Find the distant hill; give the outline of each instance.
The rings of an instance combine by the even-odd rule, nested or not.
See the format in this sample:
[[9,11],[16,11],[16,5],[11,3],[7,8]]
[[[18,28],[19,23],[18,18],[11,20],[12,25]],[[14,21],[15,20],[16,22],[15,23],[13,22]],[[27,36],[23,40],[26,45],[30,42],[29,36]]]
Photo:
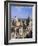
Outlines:
[[[19,20],[23,20],[23,21],[28,19],[29,18],[18,18]],[[30,21],[31,19],[32,21],[32,17],[29,16]],[[12,22],[14,19],[15,18],[11,18]]]

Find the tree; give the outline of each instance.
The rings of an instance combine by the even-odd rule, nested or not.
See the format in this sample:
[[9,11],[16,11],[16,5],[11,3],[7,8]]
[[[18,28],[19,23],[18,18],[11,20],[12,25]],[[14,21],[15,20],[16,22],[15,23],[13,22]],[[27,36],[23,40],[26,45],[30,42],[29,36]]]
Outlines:
[[28,17],[26,21],[28,27],[30,21],[30,17]]

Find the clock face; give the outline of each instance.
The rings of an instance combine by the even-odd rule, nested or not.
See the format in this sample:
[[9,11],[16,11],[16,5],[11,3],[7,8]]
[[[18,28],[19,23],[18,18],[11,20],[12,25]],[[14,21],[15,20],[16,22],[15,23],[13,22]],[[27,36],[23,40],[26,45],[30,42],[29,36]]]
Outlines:
[[20,26],[20,22],[18,20],[16,23],[16,26]]

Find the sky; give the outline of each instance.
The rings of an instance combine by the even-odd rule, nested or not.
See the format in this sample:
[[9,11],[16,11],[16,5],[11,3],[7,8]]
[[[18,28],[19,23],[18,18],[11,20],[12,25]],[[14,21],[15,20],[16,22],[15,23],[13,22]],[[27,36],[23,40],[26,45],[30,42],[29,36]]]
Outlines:
[[12,18],[16,16],[18,18],[28,18],[29,15],[31,18],[32,14],[32,7],[28,6],[30,7],[24,6],[11,6],[11,18]]

